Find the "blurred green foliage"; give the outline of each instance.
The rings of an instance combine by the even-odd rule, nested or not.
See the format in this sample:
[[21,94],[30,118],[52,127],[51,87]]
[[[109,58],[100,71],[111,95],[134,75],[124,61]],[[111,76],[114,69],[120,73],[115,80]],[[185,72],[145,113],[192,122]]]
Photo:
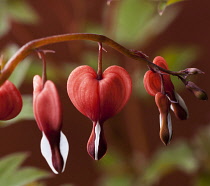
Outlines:
[[158,9],[159,15],[162,15],[166,8],[169,6],[182,1],[186,1],[184,0],[159,0]]
[[38,17],[36,13],[34,11],[28,4],[25,0],[1,0],[0,3],[0,37],[1,37],[9,31],[10,27],[10,20],[14,20],[14,21],[22,23],[29,24],[35,23],[38,19]]
[[51,175],[47,172],[33,167],[20,167],[21,165],[25,160],[27,156],[27,154],[25,153],[16,153],[8,156],[4,157],[0,159],[0,185],[5,186],[21,186],[34,183],[32,184],[35,186],[41,185],[37,182],[37,184],[36,185],[35,181],[45,178],[49,177]]
[[118,4],[117,12],[113,18],[113,22],[111,30],[112,36],[117,41],[128,46],[133,46],[137,45],[141,47],[151,40],[156,36],[166,29],[169,25],[172,22],[179,12],[179,9],[177,8],[172,11],[165,16],[161,17],[156,13],[156,8],[153,3],[147,0],[123,0]]
[[112,186],[110,185],[119,186],[117,185],[128,186],[134,185],[143,186],[151,186],[156,184],[161,178],[166,176],[170,173],[176,170],[182,171],[189,175],[197,175],[192,181],[192,186],[205,186],[209,185],[210,181],[209,177],[210,173],[210,127],[208,126],[200,130],[194,138],[189,141],[183,140],[178,141],[166,147],[160,149],[154,154],[152,158],[142,160],[142,155],[136,156],[140,159],[135,162],[141,162],[134,165],[140,168],[137,170],[132,170],[137,173],[131,174],[130,165],[134,164],[133,163],[133,159],[131,157],[130,162],[125,161],[120,153],[116,155],[116,151],[114,150],[107,155],[100,161],[99,165],[99,169],[103,172],[103,176],[99,181],[99,186]]

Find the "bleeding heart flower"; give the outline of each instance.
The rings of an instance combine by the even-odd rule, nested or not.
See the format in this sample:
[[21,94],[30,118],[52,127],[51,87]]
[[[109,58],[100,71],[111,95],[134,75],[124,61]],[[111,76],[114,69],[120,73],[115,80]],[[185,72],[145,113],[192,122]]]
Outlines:
[[21,95],[19,91],[15,86],[15,85],[8,80],[6,80],[3,85],[0,86],[0,120],[8,120],[13,118],[17,116],[20,112],[22,108],[22,99]]
[[62,115],[60,99],[56,88],[53,82],[48,80],[43,84],[42,80],[40,76],[36,75],[33,80],[33,85],[34,89],[33,96],[33,105],[34,115],[37,122],[39,128],[42,132],[43,136],[41,142],[41,152],[44,157],[49,165],[53,172],[57,174],[63,172],[65,168],[66,160],[68,155],[69,147],[68,142],[65,135],[61,132],[62,124]]
[[[155,96],[155,101],[160,113],[160,137],[164,144],[166,145],[170,142],[172,135],[172,130],[171,117],[169,112],[170,108],[178,119],[184,120],[188,118],[188,110],[184,101],[179,94],[175,92],[174,86],[170,78],[170,75],[163,73],[165,72],[155,71],[153,68],[145,73],[144,80],[143,79],[144,85],[146,90],[150,95]],[[165,69],[168,69],[168,66],[164,58],[157,56],[153,61],[155,64]]]
[[[145,74],[143,82],[144,82],[144,86],[149,95],[155,96],[158,92],[160,92],[164,91],[168,98],[171,103],[171,109],[173,110],[176,117],[181,120],[186,120],[188,117],[189,116],[187,107],[184,101],[181,97],[177,92],[175,92],[174,86],[170,78],[170,75],[162,73],[158,73],[154,71],[150,70],[145,73]],[[155,64],[165,69],[168,69],[168,66],[165,60],[165,59],[160,56],[157,56],[153,61]]]
[[126,70],[121,67],[117,66],[111,66],[104,71],[101,79],[97,79],[97,73],[91,67],[84,65],[86,66],[81,66],[75,69],[70,75],[67,82],[67,90],[69,97],[74,105],[79,111],[90,119],[93,123],[93,127],[87,146],[87,150],[89,154],[93,159],[98,160],[103,157],[106,152],[107,147],[106,142],[104,135],[103,128],[103,123],[109,118],[115,115],[120,112],[125,105],[131,95],[132,85],[131,79],[129,75]]

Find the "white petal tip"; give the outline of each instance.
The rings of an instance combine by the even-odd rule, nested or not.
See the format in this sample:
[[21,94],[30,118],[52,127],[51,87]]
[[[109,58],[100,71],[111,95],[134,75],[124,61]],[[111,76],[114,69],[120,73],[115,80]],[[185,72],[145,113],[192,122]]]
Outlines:
[[[46,160],[48,164],[52,170],[55,174],[56,174],[60,173],[54,168],[52,160],[52,152],[49,141],[48,140],[46,136],[43,131],[42,135],[43,134],[41,141],[40,148],[41,146],[41,152],[43,156]],[[69,145],[66,137],[61,131],[60,136],[60,143],[59,147],[60,153],[62,157],[63,161],[63,167],[61,172],[63,172],[65,168],[67,158],[69,150]]]

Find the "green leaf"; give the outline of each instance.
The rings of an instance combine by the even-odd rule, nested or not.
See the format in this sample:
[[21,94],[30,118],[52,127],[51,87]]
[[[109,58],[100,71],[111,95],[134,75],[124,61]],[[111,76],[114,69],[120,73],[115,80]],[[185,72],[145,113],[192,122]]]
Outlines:
[[48,177],[49,176],[49,172],[48,174],[47,172],[40,169],[33,168],[29,167],[25,168],[23,168],[19,170],[8,180],[7,179],[7,184],[5,185],[10,186],[22,186],[32,182],[36,180],[38,180],[42,178]]
[[167,5],[167,1],[163,0],[161,0],[158,5],[158,11],[159,15],[162,15]]
[[175,3],[181,2],[182,1],[186,1],[184,0],[168,0],[167,2],[167,6],[171,5]]
[[1,159],[0,160],[0,185],[5,181],[3,180],[7,180],[11,175],[11,172],[14,172],[23,162],[26,159],[27,155],[28,154],[22,153],[15,153],[17,154],[10,155]]
[[153,184],[161,177],[176,169],[179,169],[185,172],[190,173],[194,172],[196,171],[198,167],[198,163],[196,158],[190,146],[182,141],[182,142],[176,144],[168,147],[157,152],[152,160],[145,169],[145,170],[141,178],[140,183],[151,185]]
[[6,121],[0,121],[0,127],[5,127],[23,120],[33,120],[34,118],[33,111],[33,107],[32,102],[33,104],[32,95],[24,95],[22,96],[23,102],[23,107],[19,115],[16,117],[10,120]]
[[17,22],[28,23],[36,23],[37,20],[38,22],[38,17],[34,10],[26,3],[26,1],[21,0],[15,1],[17,0],[1,0],[0,5],[0,37],[2,37],[10,28],[10,21],[9,21],[11,18],[17,21]]
[[48,177],[49,175],[50,174],[42,170],[30,167],[31,168],[20,168],[20,166],[23,162],[26,159],[27,155],[26,153],[17,153],[10,155],[0,159],[0,185],[11,186],[21,186],[32,182],[42,178]]
[[143,38],[142,31],[150,18],[151,18],[154,11],[154,6],[146,1],[141,0],[122,0],[124,1],[120,1],[120,5],[116,14],[116,17],[113,18],[114,22],[113,35],[115,35],[116,40],[120,42],[126,43],[126,45],[131,44],[133,45],[134,42],[138,41],[140,35]]
[[156,12],[155,7],[151,2],[143,0],[122,0],[124,1],[120,1],[118,11],[113,19],[112,37],[116,40],[123,44],[123,43],[127,45],[125,46],[132,45],[133,48],[135,44],[139,46],[137,47],[140,47],[165,30],[169,24],[173,21],[176,16],[178,15],[179,9],[175,9],[166,16],[161,17],[153,14]]
[[39,19],[34,11],[25,1],[21,0],[16,1],[12,0],[9,0],[8,3],[8,13],[11,17],[17,21],[24,23],[34,23]]
[[183,1],[185,0],[160,0],[159,4],[158,5],[158,11],[159,15],[162,15],[166,8],[169,6],[179,2]]

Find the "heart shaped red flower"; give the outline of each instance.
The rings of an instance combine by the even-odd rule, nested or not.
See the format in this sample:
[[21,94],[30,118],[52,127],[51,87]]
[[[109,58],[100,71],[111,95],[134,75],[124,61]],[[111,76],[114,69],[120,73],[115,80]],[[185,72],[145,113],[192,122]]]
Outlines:
[[85,65],[77,68],[71,73],[68,79],[67,86],[67,90],[69,97],[76,108],[83,114],[93,121],[93,130],[89,139],[87,147],[88,153],[96,160],[101,158],[105,154],[106,150],[106,144],[103,132],[103,125],[104,121],[120,112],[127,102],[131,94],[132,86],[131,78],[128,73],[124,68],[117,66],[110,66],[104,71],[100,80],[97,79],[97,74],[94,69],[90,67]]

